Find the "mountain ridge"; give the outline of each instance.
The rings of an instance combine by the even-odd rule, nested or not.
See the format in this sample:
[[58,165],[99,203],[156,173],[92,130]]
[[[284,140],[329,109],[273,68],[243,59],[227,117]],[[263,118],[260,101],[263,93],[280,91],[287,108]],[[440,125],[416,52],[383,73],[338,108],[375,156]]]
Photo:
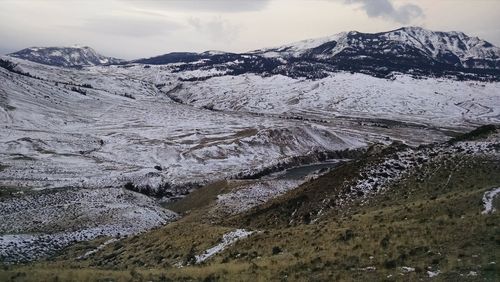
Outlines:
[[[72,53],[73,49],[50,47],[46,48],[34,47],[25,49],[9,55],[11,56],[44,64],[71,67],[117,64],[172,65],[175,72],[217,70],[216,75],[237,75],[249,73],[267,76],[279,74],[295,78],[321,79],[335,72],[344,71],[368,74],[377,77],[391,78],[395,73],[400,73],[428,77],[449,77],[460,80],[500,81],[500,48],[477,37],[471,37],[462,32],[454,31],[449,32],[433,31],[418,27],[403,27],[392,31],[373,33],[366,33],[355,31],[344,32],[321,38],[309,39],[271,48],[267,48],[241,53],[205,51],[201,53],[189,52],[174,52],[152,57],[125,61],[100,55],[89,47],[80,48],[76,54]],[[207,79],[213,76],[195,79]]]
[[64,67],[77,67],[101,65],[112,64],[116,64],[122,62],[123,60],[111,57],[107,57],[100,54],[90,47],[86,46],[73,46],[69,47],[31,47],[9,54],[9,56],[27,60],[43,64]]
[[[177,71],[204,70],[212,69],[225,70],[226,74],[237,75],[244,73],[253,73],[265,76],[279,74],[292,77],[302,77],[315,79],[327,77],[331,72],[344,71],[363,73],[378,77],[389,77],[394,73],[404,73],[419,76],[452,76],[459,79],[497,80],[500,73],[500,49],[487,41],[474,37],[470,37],[461,32],[446,32],[432,31],[417,27],[405,27],[391,31],[375,33],[364,33],[352,31],[315,39],[309,39],[277,47],[254,50],[246,53],[189,53],[190,61],[186,61],[184,65],[177,66]],[[178,59],[175,63],[182,63],[177,52],[154,57],[132,61],[136,63],[157,65],[168,63],[174,56]]]

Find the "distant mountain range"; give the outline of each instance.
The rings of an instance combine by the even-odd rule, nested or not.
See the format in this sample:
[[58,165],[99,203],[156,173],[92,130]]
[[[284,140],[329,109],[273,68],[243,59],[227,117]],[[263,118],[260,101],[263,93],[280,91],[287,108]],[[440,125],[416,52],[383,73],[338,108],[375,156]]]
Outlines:
[[123,62],[123,60],[104,56],[98,53],[93,49],[89,47],[30,47],[8,55],[10,56],[23,59],[43,64],[64,67],[77,67],[103,65],[116,64]]
[[320,78],[328,76],[331,72],[344,71],[363,73],[379,77],[387,77],[394,73],[403,73],[421,76],[450,76],[460,79],[498,80],[500,75],[500,49],[492,44],[476,37],[470,37],[461,32],[436,32],[417,27],[405,27],[396,30],[378,33],[345,32],[323,38],[306,40],[274,48],[261,49],[245,53],[232,53],[211,51],[200,53],[176,52],[149,58],[127,61],[101,56],[89,47],[77,48],[30,48],[11,54],[11,56],[45,64],[67,67],[115,64],[149,64],[153,65],[176,64],[175,71],[210,70],[214,69],[228,75],[237,75],[245,73],[253,73],[265,76],[279,74],[291,77]]

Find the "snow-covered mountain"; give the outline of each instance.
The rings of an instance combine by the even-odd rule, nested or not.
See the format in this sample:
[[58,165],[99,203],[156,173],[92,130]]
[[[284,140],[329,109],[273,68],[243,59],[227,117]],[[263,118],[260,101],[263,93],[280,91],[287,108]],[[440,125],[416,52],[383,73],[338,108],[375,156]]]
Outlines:
[[326,61],[345,56],[355,59],[385,55],[405,58],[418,57],[425,57],[441,63],[452,65],[456,67],[471,68],[496,69],[500,68],[500,48],[494,46],[490,43],[475,37],[470,37],[461,32],[436,32],[417,27],[406,27],[392,31],[372,34],[354,31],[341,33],[333,36],[316,39],[307,40],[275,48],[260,50],[254,52],[269,57],[297,58],[306,57]]
[[500,76],[500,48],[476,37],[470,37],[460,32],[436,32],[417,27],[407,27],[396,30],[372,34],[353,31],[322,38],[302,41],[274,48],[262,49],[242,54],[228,53],[173,53],[147,59],[138,60],[134,62],[149,64],[187,63],[177,66],[178,71],[208,70],[215,69],[226,74],[237,75],[244,73],[252,73],[265,76],[279,74],[291,77],[324,78],[333,72],[344,71],[363,73],[379,77],[387,77],[397,73],[436,77],[451,76],[461,79],[498,80]]
[[10,56],[43,64],[64,67],[73,67],[90,66],[112,64],[120,63],[122,60],[110,57],[103,56],[90,47],[30,47],[8,55]]

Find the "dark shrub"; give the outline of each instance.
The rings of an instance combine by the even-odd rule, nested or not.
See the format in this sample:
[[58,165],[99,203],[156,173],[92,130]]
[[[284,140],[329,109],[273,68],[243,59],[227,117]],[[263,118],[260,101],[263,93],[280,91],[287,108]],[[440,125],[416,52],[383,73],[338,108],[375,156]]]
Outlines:
[[282,249],[280,247],[276,246],[275,245],[272,249],[272,254],[275,255],[276,255],[282,252]]

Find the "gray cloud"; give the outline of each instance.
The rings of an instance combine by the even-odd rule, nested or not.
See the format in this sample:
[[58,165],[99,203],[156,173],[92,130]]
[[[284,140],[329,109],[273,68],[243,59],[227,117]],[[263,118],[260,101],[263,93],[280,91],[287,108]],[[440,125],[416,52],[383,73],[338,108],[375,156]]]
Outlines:
[[86,20],[84,24],[83,28],[91,31],[121,36],[146,37],[165,34],[171,31],[176,30],[182,27],[181,25],[175,22],[160,18],[144,18],[122,17],[95,17]]
[[203,20],[199,18],[192,17],[188,19],[188,24],[196,30],[200,34],[204,35],[212,41],[220,41],[230,43],[237,38],[240,29],[239,26],[233,24],[219,17],[215,17],[209,20]]
[[226,13],[235,12],[246,12],[263,10],[271,0],[173,0],[165,1],[145,0],[141,1],[133,0],[122,0],[130,3],[139,8],[150,8],[161,9],[167,11],[175,10],[192,11],[222,12]]
[[398,7],[394,6],[390,0],[344,0],[345,3],[350,4],[359,4],[369,17],[374,17],[385,18],[404,24],[411,22],[411,20],[424,16],[424,12],[419,6],[412,4],[405,4]]

